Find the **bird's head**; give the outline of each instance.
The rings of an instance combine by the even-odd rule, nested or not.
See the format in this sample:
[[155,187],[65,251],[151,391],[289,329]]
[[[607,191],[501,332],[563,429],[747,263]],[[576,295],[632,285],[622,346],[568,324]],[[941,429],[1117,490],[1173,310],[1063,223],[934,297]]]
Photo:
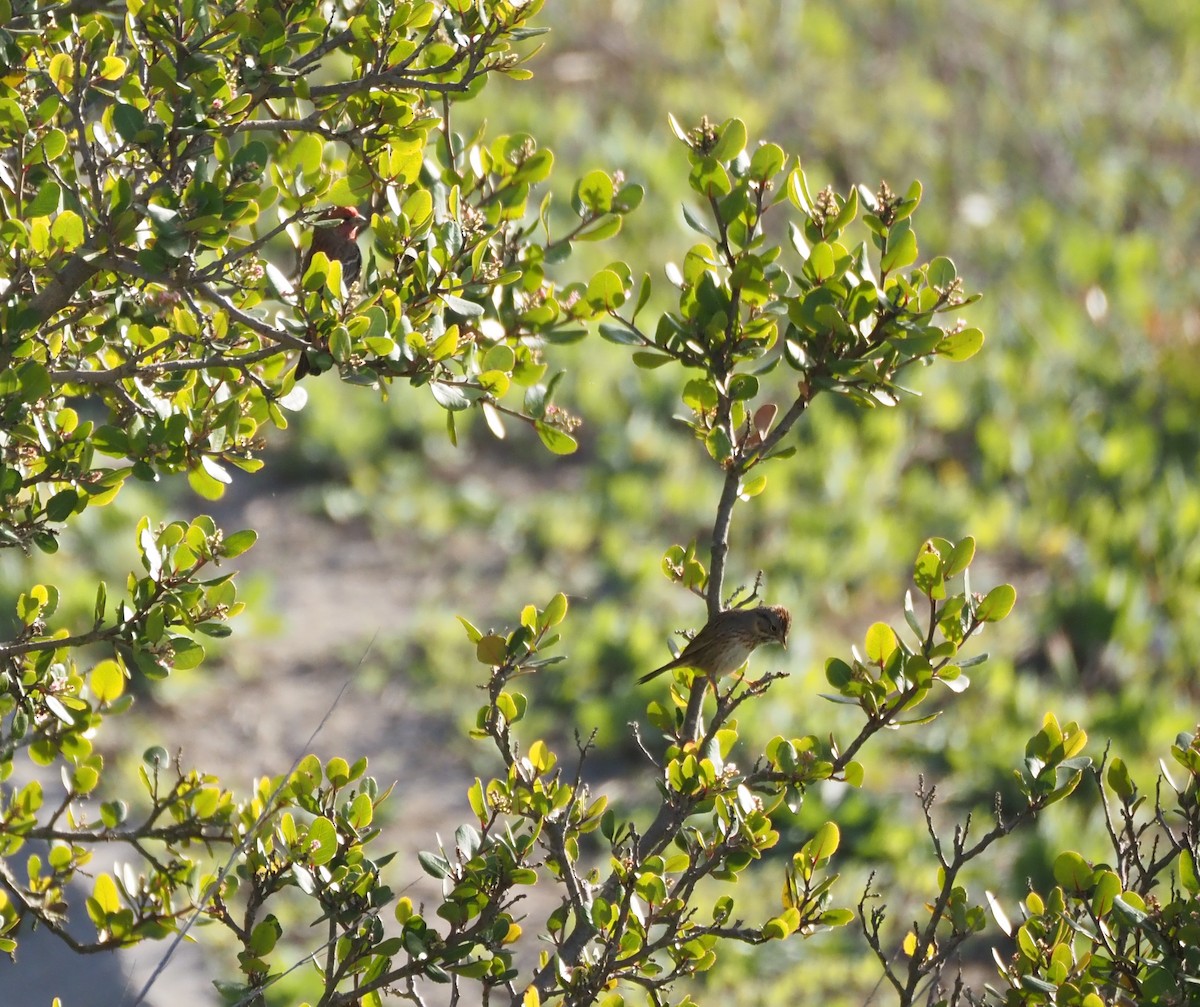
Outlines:
[[786,647],[789,633],[791,620],[789,611],[781,606],[761,606],[755,610],[756,624],[757,631],[764,640],[777,642]]
[[366,219],[354,206],[336,206],[327,209],[314,219],[317,224],[334,224],[338,232],[350,239],[356,238],[359,230],[366,225]]

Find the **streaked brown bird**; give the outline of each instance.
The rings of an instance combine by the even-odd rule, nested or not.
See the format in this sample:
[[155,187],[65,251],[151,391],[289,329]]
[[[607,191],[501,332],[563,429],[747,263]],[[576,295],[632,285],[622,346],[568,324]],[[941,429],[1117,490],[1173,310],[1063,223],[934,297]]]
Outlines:
[[639,678],[638,683],[644,683],[667,671],[682,667],[689,667],[701,672],[713,681],[740,668],[758,646],[768,643],[778,643],[786,647],[790,623],[790,612],[781,606],[759,606],[747,609],[730,609],[720,613],[708,622],[675,659]]
[[355,207],[332,207],[316,219],[318,226],[314,228],[311,242],[301,268],[301,277],[307,272],[316,252],[323,252],[331,261],[338,260],[342,265],[342,276],[347,288],[358,279],[361,270],[362,254],[356,240],[358,232],[365,226],[366,220]]

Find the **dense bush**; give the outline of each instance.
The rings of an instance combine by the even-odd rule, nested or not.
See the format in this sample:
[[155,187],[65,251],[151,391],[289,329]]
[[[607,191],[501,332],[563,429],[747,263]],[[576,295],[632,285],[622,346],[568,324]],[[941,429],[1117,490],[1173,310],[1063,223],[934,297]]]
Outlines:
[[[845,711],[826,731],[756,732],[780,674],[712,682],[681,667],[651,703],[625,743],[658,785],[652,809],[621,808],[583,782],[595,747],[582,733],[570,760],[544,739],[520,675],[553,680],[565,668],[594,692],[604,663],[555,652],[576,633],[565,593],[523,608],[512,628],[482,630],[462,619],[488,688],[473,725],[500,764],[466,795],[474,820],[420,863],[443,887],[439,903],[421,907],[389,888],[376,817],[387,795],[360,758],[305,759],[244,797],[157,747],[144,752],[131,789],[100,751],[140,688],[198,666],[244,606],[227,565],[255,543],[255,531],[224,532],[208,516],[128,521],[139,559],[120,591],[41,582],[61,539],[111,506],[122,524],[127,486],[183,476],[201,497],[219,498],[235,470],[259,471],[266,429],[280,429],[338,374],[364,413],[369,396],[428,397],[446,431],[440,452],[463,439],[526,429],[552,455],[576,452],[580,420],[561,404],[560,357],[582,370],[581,404],[614,394],[600,378],[620,373],[619,398],[641,410],[646,430],[664,426],[659,402],[682,404],[682,439],[648,449],[654,471],[639,471],[619,429],[584,443],[610,467],[587,519],[619,530],[599,541],[614,572],[635,557],[705,603],[704,620],[779,592],[780,579],[802,572],[815,583],[839,565],[876,598],[897,594],[898,578],[857,547],[861,514],[795,506],[798,488],[860,503],[934,489],[915,466],[884,463],[896,442],[863,412],[902,404],[918,366],[973,357],[984,335],[959,317],[972,303],[950,258],[921,252],[914,226],[922,186],[813,185],[794,154],[773,143],[752,143],[741,119],[672,126],[686,156],[685,224],[697,235],[663,283],[621,261],[590,263],[588,280],[561,285],[551,278],[579,243],[614,237],[644,193],[617,170],[583,172],[564,210],[534,193],[550,179],[554,157],[528,132],[492,138],[457,125],[492,76],[522,77],[522,51],[540,4],[489,2],[264,6],[132,3],[120,14],[90,3],[4,10],[1,40],[11,72],[0,82],[3,218],[0,536],[22,563],[12,632],[0,649],[0,948],[16,951],[23,923],[42,926],[82,953],[185,935],[200,918],[218,925],[238,947],[217,983],[231,1003],[293,997],[276,985],[307,955],[318,965],[296,994],[327,1005],[449,995],[527,1003],[680,1002],[682,980],[709,972],[728,948],[820,934],[855,920],[900,1003],[914,1003],[939,981],[950,1003],[973,997],[953,968],[988,916],[964,879],[986,851],[1093,778],[1102,786],[1110,864],[1063,851],[1052,862],[1053,890],[1029,895],[1015,927],[995,896],[991,908],[1016,945],[1000,963],[1005,1003],[1183,1003],[1194,981],[1197,742],[1183,734],[1171,752],[1186,777],[1150,809],[1119,758],[1092,772],[1083,728],[1040,713],[1025,745],[946,751],[951,780],[1003,764],[1010,774],[987,831],[937,823],[932,782],[919,785],[934,880],[924,909],[888,920],[872,886],[851,896],[830,869],[842,837],[835,801],[813,823],[796,817],[834,787],[870,789],[888,778],[885,728],[938,748],[946,737],[933,705],[968,690],[974,637],[1013,609],[1013,588],[970,589],[976,541],[964,531],[920,546],[899,627],[875,620],[858,648],[824,663],[825,685]],[[358,284],[324,254],[302,259],[307,232],[330,204],[370,214],[370,251]],[[535,517],[523,542],[551,559],[596,548],[595,537],[565,538]],[[1104,646],[1130,638],[1084,585],[1078,610]],[[781,878],[782,905],[767,909],[728,886],[763,874]],[[633,707],[632,650],[617,640],[613,663],[625,676],[606,716]],[[633,573],[604,592],[635,624],[641,578]],[[958,370],[941,379],[939,401],[988,402]],[[110,872],[90,867],[97,845],[122,845],[133,866]],[[960,517],[995,521],[984,504],[951,479]],[[984,473],[1000,444],[983,409],[975,417]],[[649,514],[643,480],[666,473],[676,488]],[[873,517],[895,556],[923,539]],[[66,928],[80,902],[96,933],[83,941]],[[672,514],[687,515],[688,534],[656,539]],[[862,449],[866,477],[835,476]],[[1074,626],[1049,596],[1046,626]],[[522,891],[553,891],[521,916]],[[1123,549],[1119,533],[1098,537],[1097,551]],[[1089,642],[1075,634],[1068,642],[1080,668]],[[298,356],[317,377],[296,385]]]

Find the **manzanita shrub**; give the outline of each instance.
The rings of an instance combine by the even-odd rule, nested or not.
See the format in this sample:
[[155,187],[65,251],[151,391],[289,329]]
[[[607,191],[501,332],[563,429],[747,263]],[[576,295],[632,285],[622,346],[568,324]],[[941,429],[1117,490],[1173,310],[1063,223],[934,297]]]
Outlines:
[[[577,242],[613,237],[644,192],[615,173],[593,170],[575,184],[567,214],[554,213],[546,189],[554,159],[532,136],[461,135],[454,114],[497,74],[521,77],[539,0],[388,3],[13,3],[0,1],[0,200],[0,545],[37,559],[87,510],[111,503],[126,484],[183,474],[201,497],[219,498],[234,469],[257,472],[264,427],[282,428],[307,399],[294,365],[387,394],[429,394],[444,410],[451,444],[462,412],[476,409],[498,436],[509,422],[529,425],[552,453],[572,453],[579,420],[554,401],[553,347],[595,329],[676,386],[688,426],[722,479],[709,541],[665,545],[665,576],[704,600],[706,616],[766,593],[754,578],[755,556],[730,554],[730,525],[797,447],[789,436],[817,395],[835,394],[862,408],[898,406],[911,368],[973,356],[984,337],[958,317],[972,301],[948,256],[922,257],[914,226],[921,186],[813,190],[796,157],[774,143],[750,144],[741,120],[672,127],[689,152],[687,222],[699,239],[666,274],[672,307],[647,320],[655,281],[619,261],[565,286],[552,279]],[[225,532],[204,515],[168,523],[145,517],[129,531],[137,562],[119,591],[97,583],[89,620],[73,623],[31,559],[0,665],[0,950],[15,954],[25,926],[42,926],[81,953],[167,938],[164,953],[200,922],[221,928],[238,949],[215,981],[229,1003],[268,1003],[298,962],[307,962],[306,997],[324,1007],[385,1002],[690,1003],[681,981],[712,969],[726,944],[787,940],[858,921],[900,1003],[913,1003],[987,921],[958,878],[963,865],[1073,791],[1090,770],[1083,729],[1046,715],[1016,772],[1020,800],[975,841],[964,824],[947,847],[932,824],[933,789],[921,789],[940,880],[921,918],[889,934],[883,908],[844,897],[833,868],[842,833],[832,820],[780,856],[780,827],[815,782],[869,786],[869,745],[886,729],[919,730],[985,658],[973,643],[1016,602],[1010,585],[972,590],[973,539],[930,539],[919,548],[900,620],[868,627],[862,645],[826,662],[829,699],[854,709],[858,728],[846,735],[743,738],[735,711],[766,696],[779,673],[709,685],[679,668],[635,734],[659,793],[654,809],[622,809],[582,783],[590,741],[565,758],[527,730],[519,675],[557,673],[569,607],[564,594],[522,609],[514,629],[482,630],[462,619],[487,683],[474,732],[499,761],[466,795],[470,821],[420,863],[443,887],[436,905],[417,905],[388,887],[389,853],[375,850],[387,787],[368,776],[365,758],[306,758],[242,796],[158,746],[144,753],[132,787],[118,783],[101,750],[134,701],[129,682],[196,667],[242,608],[229,564],[255,543],[255,531]],[[1115,864],[1062,855],[1049,896],[1030,894],[1017,934],[1003,1003],[1180,1003],[1195,974],[1196,742],[1180,739],[1178,808],[1146,805],[1118,759],[1103,774]],[[330,206],[354,206],[370,220],[365,266],[357,283],[321,254],[298,276],[308,226]],[[782,902],[773,911],[738,903],[739,876],[778,870]],[[122,848],[125,866],[96,870],[98,846]],[[517,903],[531,886],[554,893],[532,910]],[[95,928],[85,939],[67,923],[83,913]],[[1168,902],[1150,890],[1176,870]]]

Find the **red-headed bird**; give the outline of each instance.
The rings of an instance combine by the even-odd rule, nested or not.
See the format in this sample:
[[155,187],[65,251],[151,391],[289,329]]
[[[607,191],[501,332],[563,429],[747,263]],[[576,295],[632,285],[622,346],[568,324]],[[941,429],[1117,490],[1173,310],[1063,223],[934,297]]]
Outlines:
[[[313,230],[311,241],[302,263],[300,274],[302,278],[308,270],[314,255],[322,251],[331,262],[337,259],[341,264],[343,282],[348,289],[360,275],[362,263],[362,254],[356,240],[358,232],[365,226],[366,220],[355,207],[331,207],[315,219],[318,225]],[[306,351],[301,354],[296,366],[295,377],[297,381],[315,370]]]
[[348,288],[357,278],[361,272],[362,255],[356,240],[357,234],[366,225],[366,220],[355,207],[332,207],[315,220],[320,225],[314,229],[312,239],[301,268],[302,277],[307,271],[316,252],[323,252],[330,261],[337,260],[341,262],[343,279]]

